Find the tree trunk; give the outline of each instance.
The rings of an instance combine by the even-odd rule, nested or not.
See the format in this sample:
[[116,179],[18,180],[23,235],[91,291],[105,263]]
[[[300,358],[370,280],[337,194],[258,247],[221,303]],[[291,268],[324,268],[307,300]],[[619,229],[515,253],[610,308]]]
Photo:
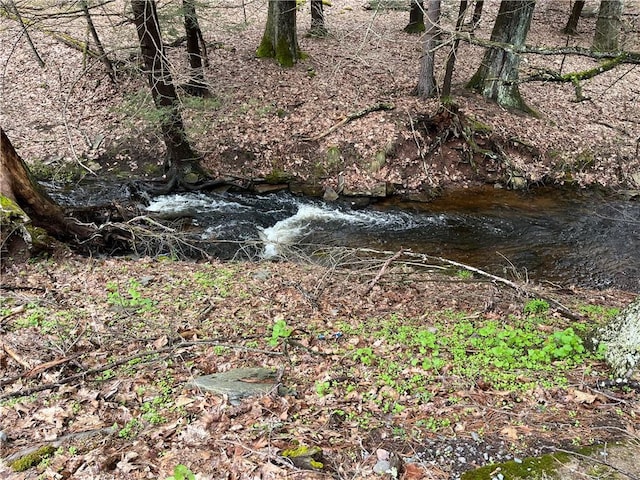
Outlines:
[[405,32],[410,33],[421,33],[425,31],[424,14],[424,7],[423,0],[411,0],[409,22],[404,29]]
[[169,183],[168,190],[178,185],[192,184],[202,180],[203,173],[199,165],[199,156],[192,148],[187,139],[175,87],[172,80],[167,59],[164,53],[156,9],[155,0],[132,0],[131,4],[145,68],[154,101],[157,108],[163,112],[161,123],[161,127],[166,148],[165,169]]
[[435,48],[436,48],[440,31],[439,25],[441,0],[429,0],[427,10],[427,29],[425,34],[423,54],[422,56],[418,84],[416,88],[416,94],[421,97],[426,98],[435,96],[437,92],[434,74]]
[[[54,237],[64,241],[71,240],[85,239],[95,232],[92,228],[78,223],[67,217],[61,207],[52,200],[32,176],[24,162],[15,150],[12,144],[2,128],[0,128],[0,195],[10,200],[19,206],[34,226],[42,228]],[[7,201],[3,199],[2,203],[3,217],[7,210]],[[5,240],[6,230],[3,234],[3,241]]]
[[89,30],[96,45],[96,49],[100,56],[100,61],[102,62],[106,69],[111,82],[115,84],[116,80],[116,75],[112,64],[105,50],[99,37],[91,16],[87,0],[82,0],[80,4],[84,14]]
[[[524,111],[535,115],[535,112],[527,106],[522,98],[518,87],[519,67],[520,58],[518,54],[501,48],[490,47],[486,52],[479,68],[467,85],[467,87],[480,93],[486,98],[496,101],[499,105]],[[535,7],[535,0],[502,0],[498,14],[491,35],[491,41],[510,44],[519,47],[524,45]]]
[[[443,98],[450,96],[451,90],[452,78],[457,50],[459,45],[460,39],[456,37],[447,58],[442,91],[441,95]],[[458,17],[456,23],[456,32],[462,31],[461,30],[468,6],[468,0],[461,0],[459,10]]]
[[[203,60],[204,57],[206,62],[206,46],[203,40],[193,0],[183,0],[184,18],[185,29],[187,40],[187,50],[189,59],[191,79],[186,87],[188,93],[197,96],[207,96],[209,92],[204,79]],[[203,49],[199,48],[202,44]]]
[[13,0],[8,0],[8,8],[12,10],[17,20],[20,24],[22,28],[22,32],[27,40],[30,46],[38,64],[42,68],[46,65],[35,46],[27,28],[18,9]]
[[580,16],[582,12],[585,2],[584,0],[576,0],[573,5],[571,13],[567,23],[562,32],[568,35],[577,35],[577,28]]
[[262,58],[275,58],[281,66],[289,67],[294,65],[300,58],[300,52],[297,40],[296,29],[296,13],[297,9],[295,0],[269,0],[268,15],[264,34],[261,43],[256,52],[257,57]]
[[600,51],[615,51],[619,50],[619,39],[622,22],[621,21],[623,10],[623,0],[602,0],[600,5],[593,44],[594,49]]
[[475,28],[479,25],[483,8],[484,2],[483,0],[476,0],[476,1],[472,18],[472,24],[473,28]]
[[327,36],[328,32],[325,25],[325,20],[324,15],[323,4],[322,0],[311,0],[310,4],[311,6],[311,20],[310,35],[318,37],[322,37]]

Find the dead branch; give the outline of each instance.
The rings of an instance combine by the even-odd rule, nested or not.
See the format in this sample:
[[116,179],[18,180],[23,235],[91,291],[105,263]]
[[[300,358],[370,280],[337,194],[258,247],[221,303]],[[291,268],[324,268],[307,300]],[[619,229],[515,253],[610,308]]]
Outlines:
[[382,266],[377,274],[374,278],[370,283],[367,289],[363,294],[366,295],[370,293],[375,285],[384,274],[389,265],[403,254],[403,250],[401,249],[392,256],[387,259]]
[[[459,262],[441,257],[432,256],[430,255],[410,252],[405,250],[400,253],[412,258],[418,258],[424,260],[434,261],[435,260],[441,263],[458,267],[475,273],[496,282],[507,286],[522,294],[527,297],[533,297],[545,300],[563,315],[568,318],[575,321],[589,321],[586,317],[576,313],[571,310],[558,301],[531,288],[527,288],[525,285],[516,283],[505,278],[490,273],[478,268]],[[392,255],[397,255],[401,252],[381,251],[373,249],[356,249],[357,251],[369,253]]]
[[283,353],[256,349],[233,344],[226,343],[216,340],[200,340],[185,342],[179,342],[183,337],[177,337],[178,342],[172,345],[152,350],[146,350],[109,363],[85,371],[68,377],[63,378],[55,382],[37,385],[32,387],[18,390],[0,395],[0,401],[11,398],[26,396],[42,391],[54,389],[66,384],[83,380],[87,377],[113,369],[139,358],[150,356],[154,356],[180,349],[209,344],[228,348],[261,353],[272,355],[283,355]]
[[300,140],[307,141],[316,141],[325,137],[332,133],[339,128],[354,120],[361,118],[373,112],[380,111],[391,110],[395,108],[392,104],[386,103],[379,103],[356,112],[350,114],[321,134],[311,137],[304,137]]
[[609,59],[621,57],[620,63],[640,64],[640,52],[622,52],[618,51],[612,52],[607,52],[595,51],[587,48],[575,46],[555,47],[554,48],[528,45],[516,46],[512,44],[482,39],[476,37],[467,32],[448,32],[452,36],[468,43],[488,48],[497,48],[509,52],[523,54],[552,55],[571,55],[584,56],[596,59]]

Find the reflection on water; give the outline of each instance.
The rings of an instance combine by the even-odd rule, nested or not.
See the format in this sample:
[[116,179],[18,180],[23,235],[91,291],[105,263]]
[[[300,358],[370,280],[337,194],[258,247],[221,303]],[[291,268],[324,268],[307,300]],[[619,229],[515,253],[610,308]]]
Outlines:
[[[640,202],[604,198],[593,192],[543,191],[527,193],[490,189],[464,190],[447,194],[430,203],[406,202],[390,199],[364,210],[353,210],[343,204],[328,204],[318,200],[297,198],[288,194],[266,195],[214,194],[190,193],[156,197],[147,208],[151,212],[168,216],[189,216],[200,229],[203,238],[211,240],[212,253],[232,258],[239,246],[231,244],[223,251],[214,240],[247,241],[255,245],[253,250],[244,247],[243,254],[275,259],[285,248],[307,244],[364,247],[387,250],[410,249],[417,253],[446,257],[501,275],[512,268],[534,279],[602,288],[612,286],[640,292]],[[75,204],[86,203],[92,192],[75,190],[73,199],[69,194],[58,194],[57,200]],[[106,193],[101,191],[93,196],[104,202]]]

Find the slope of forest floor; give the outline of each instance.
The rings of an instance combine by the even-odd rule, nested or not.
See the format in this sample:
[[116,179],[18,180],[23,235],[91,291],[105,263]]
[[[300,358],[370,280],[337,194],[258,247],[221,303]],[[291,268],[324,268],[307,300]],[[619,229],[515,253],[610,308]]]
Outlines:
[[[66,255],[9,267],[3,272],[0,309],[0,454],[5,460],[46,444],[55,451],[32,469],[16,474],[4,460],[0,466],[2,478],[166,479],[180,463],[202,478],[375,478],[376,451],[382,449],[401,457],[405,463],[402,479],[448,479],[484,463],[619,439],[638,440],[637,420],[640,413],[637,391],[599,386],[609,373],[598,356],[582,351],[578,337],[588,326],[568,320],[543,302],[462,271],[442,273],[439,267],[395,258],[364,259],[338,252],[324,259],[329,266],[287,263],[191,263],[166,259],[89,259]],[[463,89],[481,60],[482,48],[461,44],[454,79],[454,100],[485,146],[498,143],[509,159],[467,158],[461,138],[431,152],[430,120],[440,102],[413,97],[422,45],[420,37],[403,34],[408,12],[364,10],[358,0],[344,0],[327,8],[329,38],[307,38],[309,8],[303,4],[299,17],[300,44],[307,58],[289,70],[254,57],[265,21],[266,4],[247,2],[244,10],[221,4],[200,5],[201,25],[210,53],[206,75],[213,97],[202,99],[182,95],[187,130],[213,175],[283,179],[291,175],[320,187],[367,193],[383,183],[399,192],[486,183],[516,186],[554,183],[639,189],[639,68],[626,64],[582,83],[586,101],[576,102],[572,85],[530,81],[520,85],[525,99],[540,115],[540,119],[508,112]],[[51,36],[51,30],[86,38],[86,24],[81,20],[41,18],[29,31],[46,66],[40,69],[17,23],[3,19],[0,36],[2,127],[38,175],[68,182],[77,174],[125,178],[158,174],[164,151],[146,81],[137,67],[138,49],[133,25],[120,22],[125,3],[118,0],[99,7],[109,14],[94,16],[104,43],[119,63],[118,86],[111,85],[98,62],[89,61]],[[271,367],[278,371],[285,395],[268,395],[233,405],[226,399],[185,387],[196,376],[250,366]],[[547,286],[536,293],[558,300],[593,323],[604,321],[633,299],[629,292]],[[595,18],[582,18],[578,37],[561,36],[570,1],[539,1],[528,44],[589,46]],[[586,57],[526,56],[522,78],[544,69],[584,70],[596,64]],[[280,454],[298,445],[321,448],[323,468],[318,471],[301,470]],[[626,1],[626,49],[638,50],[638,1]],[[178,84],[186,80],[186,56],[183,46],[167,48]],[[171,1],[162,10],[167,44],[183,33],[180,17],[170,15]],[[488,39],[499,2],[488,2],[477,36]],[[313,141],[348,116],[381,104],[391,104],[393,109],[372,111]],[[443,22],[450,27],[456,16],[454,2],[444,2]],[[446,48],[437,51],[441,65]]]
[[[577,103],[575,87],[569,82],[528,81],[529,77],[550,71],[565,73],[588,70],[599,64],[586,56],[525,55],[522,64],[522,95],[540,118],[509,112],[463,89],[481,61],[483,48],[462,42],[457,54],[453,98],[470,129],[477,133],[476,146],[463,139],[459,126],[450,128],[451,139],[438,148],[438,133],[427,123],[440,107],[437,99],[423,100],[414,96],[422,45],[420,36],[403,33],[408,17],[407,11],[364,9],[360,0],[347,0],[326,8],[328,38],[304,36],[309,27],[309,5],[300,6],[298,24],[300,44],[307,57],[289,70],[280,68],[275,62],[254,58],[265,22],[266,5],[260,2],[235,7],[221,4],[199,5],[200,24],[209,47],[209,66],[204,70],[212,96],[203,100],[182,94],[185,120],[190,137],[204,157],[204,163],[214,176],[268,177],[277,180],[292,175],[305,182],[352,192],[369,192],[383,184],[397,192],[488,182],[508,186],[573,183],[582,186],[639,187],[640,160],[638,156],[640,72],[636,65],[623,65],[581,82],[583,101]],[[20,152],[41,174],[65,179],[69,162],[82,174],[144,175],[157,172],[163,149],[148,88],[136,62],[139,50],[133,26],[114,22],[125,10],[121,2],[112,2],[94,12],[103,43],[119,67],[118,85],[111,85],[100,62],[83,60],[82,55],[51,37],[50,32],[63,32],[84,40],[87,28],[83,20],[40,18],[30,33],[46,66],[40,69],[17,23],[6,21],[0,30],[0,44],[5,45],[0,54],[3,71],[2,100],[3,126]],[[596,19],[593,15],[581,18],[577,37],[560,34],[570,9],[570,1],[538,1],[527,44],[551,47],[590,47]],[[629,51],[638,51],[640,1],[625,1],[623,47]],[[169,5],[160,9],[167,45],[183,34],[182,22]],[[166,49],[174,65],[173,78],[178,85],[188,80],[184,44]],[[499,2],[486,2],[483,19],[475,35],[488,39]],[[458,11],[456,2],[443,2],[443,27],[451,29]],[[393,105],[393,109],[373,111],[326,133],[343,119],[381,104]],[[437,80],[441,83],[447,43],[437,50]],[[491,149],[507,154],[487,156],[476,152]],[[597,1],[589,1],[584,11],[592,11]]]
[[[2,478],[166,479],[180,463],[203,479],[253,478],[344,479],[375,478],[376,452],[387,451],[404,460],[402,479],[450,479],[471,468],[493,462],[621,439],[638,439],[639,398],[637,391],[600,386],[608,377],[607,367],[594,355],[580,350],[576,334],[603,321],[632,300],[631,293],[527,286],[537,295],[555,299],[585,318],[588,325],[567,319],[538,299],[463,271],[450,272],[414,259],[391,258],[365,259],[336,250],[330,266],[274,262],[258,263],[180,262],[167,259],[86,259],[73,257],[36,261],[7,271],[2,284],[0,428],[9,439],[0,444],[3,458],[11,459],[43,445],[53,445],[54,452],[36,467],[21,473],[11,472],[6,461],[0,464]],[[283,396],[274,393],[235,404],[229,399],[186,387],[194,377],[242,367],[270,367],[279,373]],[[322,470],[303,470],[283,458],[282,451],[302,445],[322,450]]]

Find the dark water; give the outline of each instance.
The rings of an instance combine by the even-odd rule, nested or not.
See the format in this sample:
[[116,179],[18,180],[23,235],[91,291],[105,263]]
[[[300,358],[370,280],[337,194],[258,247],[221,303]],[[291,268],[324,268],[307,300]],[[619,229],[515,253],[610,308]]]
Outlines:
[[[615,287],[640,293],[640,202],[608,198],[593,192],[551,190],[522,193],[491,189],[481,189],[474,191],[465,190],[448,194],[431,203],[403,202],[391,199],[365,209],[354,210],[347,204],[328,204],[318,200],[297,198],[288,194],[256,195],[188,193],[155,198],[149,206],[150,213],[170,217],[189,216],[199,235],[210,247],[211,253],[223,256],[276,258],[304,245],[311,251],[317,245],[364,247],[385,250],[410,249],[414,252],[446,257],[501,275],[516,272],[523,277],[598,288]],[[106,198],[127,197],[128,191],[109,185],[96,185],[63,193],[52,191],[56,200],[73,205],[101,204]]]

